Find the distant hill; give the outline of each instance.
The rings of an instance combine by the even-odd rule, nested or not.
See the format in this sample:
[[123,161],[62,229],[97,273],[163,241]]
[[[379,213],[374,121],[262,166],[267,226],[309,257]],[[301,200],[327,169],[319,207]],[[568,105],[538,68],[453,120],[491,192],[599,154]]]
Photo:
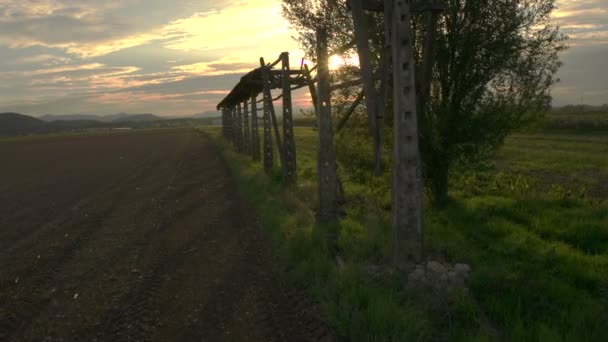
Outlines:
[[149,113],[143,114],[135,114],[120,113],[116,114],[104,116],[102,115],[84,114],[72,114],[62,115],[47,114],[40,117],[40,119],[47,122],[62,121],[85,121],[110,122],[150,122],[164,120],[164,118]]
[[36,118],[16,113],[0,113],[0,136],[9,136],[25,134],[41,133],[46,132],[47,128],[45,122]]
[[103,121],[102,117],[97,115],[87,114],[70,114],[64,115],[47,114],[38,118],[46,122],[61,121]]
[[192,118],[203,119],[210,118],[214,118],[221,117],[221,113],[218,111],[205,111],[207,112],[198,113],[191,116]]
[[115,116],[114,116],[109,120],[112,122],[152,122],[157,121],[164,120],[164,118],[151,114],[125,114],[123,115],[119,114]]
[[191,127],[201,125],[207,125],[216,124],[217,118],[209,117],[203,118],[165,118],[150,114],[129,114],[123,113],[107,116],[100,116],[85,114],[61,115],[45,115],[43,120],[29,116],[16,113],[0,113],[0,137],[16,136],[21,135],[49,133],[94,131],[107,130],[112,130],[127,127],[135,129],[144,128]]

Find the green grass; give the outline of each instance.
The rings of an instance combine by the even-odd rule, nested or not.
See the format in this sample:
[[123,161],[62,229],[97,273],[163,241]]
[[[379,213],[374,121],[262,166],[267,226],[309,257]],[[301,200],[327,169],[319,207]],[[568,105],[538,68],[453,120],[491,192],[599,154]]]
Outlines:
[[546,129],[558,131],[567,131],[586,134],[601,134],[605,135],[608,131],[608,113],[605,106],[604,107],[591,110],[585,110],[573,108],[569,109],[555,110],[548,113],[542,124],[542,126]]
[[608,140],[608,136],[591,136],[571,134],[516,134],[507,138],[506,144],[498,154],[497,159],[504,163],[510,163],[515,170],[533,169],[544,169],[556,171],[586,171],[593,170],[608,173]]
[[[403,274],[384,273],[378,278],[370,276],[370,266],[387,264],[390,259],[390,172],[377,180],[344,165],[339,168],[346,192],[345,218],[340,222],[339,249],[345,265],[339,268],[330,257],[322,237],[325,231],[336,227],[315,227],[314,215],[316,199],[316,132],[309,128],[297,128],[298,186],[292,189],[284,189],[280,184],[280,170],[267,177],[260,164],[234,152],[227,142],[221,140],[218,129],[204,129],[220,147],[244,195],[255,206],[263,226],[268,228],[274,238],[281,261],[288,269],[287,280],[306,287],[322,304],[338,332],[354,341],[453,340],[461,341],[504,339],[518,341],[603,341],[608,317],[608,203],[566,194],[564,184],[549,184],[563,179],[546,177],[553,173],[602,175],[606,171],[606,137],[545,134],[512,135],[489,168],[452,178],[452,200],[445,210],[426,210],[426,242],[430,255],[451,262],[468,262],[473,269],[469,295],[449,300],[433,294],[407,290]],[[344,150],[348,145],[340,145],[338,153],[351,152]],[[540,175],[530,171],[545,170]]]

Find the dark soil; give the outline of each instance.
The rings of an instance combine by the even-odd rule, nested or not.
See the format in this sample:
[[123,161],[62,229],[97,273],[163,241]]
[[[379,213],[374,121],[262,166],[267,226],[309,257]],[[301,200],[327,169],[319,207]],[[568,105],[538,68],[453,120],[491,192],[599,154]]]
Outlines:
[[0,143],[0,341],[317,341],[334,340],[314,304],[300,292],[286,288],[279,280],[268,243],[256,223],[255,215],[237,196],[226,167],[208,139],[192,130],[157,130],[98,136],[55,137]]

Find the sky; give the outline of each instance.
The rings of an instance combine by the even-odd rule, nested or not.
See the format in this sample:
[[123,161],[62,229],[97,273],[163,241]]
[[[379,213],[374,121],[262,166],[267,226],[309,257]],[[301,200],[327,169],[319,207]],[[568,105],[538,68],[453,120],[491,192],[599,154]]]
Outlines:
[[[281,15],[280,1],[264,0],[237,1],[171,0],[0,0],[0,112],[16,112],[31,115],[82,113],[96,114],[133,113],[151,113],[167,116],[185,116],[215,110],[215,106],[238,81],[243,74],[259,65],[258,57],[273,61],[283,51],[290,52],[292,66],[299,63],[304,54],[292,38],[295,34]],[[554,19],[570,37],[570,49],[562,54],[564,65],[558,75],[561,82],[553,88],[554,106],[582,103],[596,105],[608,103],[608,0],[559,0]],[[307,93],[301,92],[294,97],[296,106],[309,106]]]

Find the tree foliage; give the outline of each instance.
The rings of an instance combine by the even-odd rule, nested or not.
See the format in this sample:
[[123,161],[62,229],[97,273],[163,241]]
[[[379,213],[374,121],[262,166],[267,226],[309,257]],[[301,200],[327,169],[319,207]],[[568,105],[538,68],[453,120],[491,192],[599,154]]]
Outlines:
[[[555,7],[555,0],[445,0],[446,10],[439,18],[435,54],[435,63],[432,73],[429,99],[424,108],[419,108],[420,145],[426,183],[434,204],[443,205],[447,198],[449,170],[470,167],[485,159],[502,144],[509,133],[539,118],[550,107],[550,88],[557,81],[555,74],[561,65],[558,54],[566,48],[565,37],[551,21],[551,14]],[[314,30],[321,24],[332,31],[330,45],[336,48],[352,40],[352,22],[345,0],[283,0],[283,14],[300,34],[298,39],[306,52],[314,57]],[[374,66],[378,69],[380,54],[384,41],[381,13],[369,13],[371,47],[375,54]],[[417,66],[420,66],[425,30],[423,15],[415,13],[413,23]]]

